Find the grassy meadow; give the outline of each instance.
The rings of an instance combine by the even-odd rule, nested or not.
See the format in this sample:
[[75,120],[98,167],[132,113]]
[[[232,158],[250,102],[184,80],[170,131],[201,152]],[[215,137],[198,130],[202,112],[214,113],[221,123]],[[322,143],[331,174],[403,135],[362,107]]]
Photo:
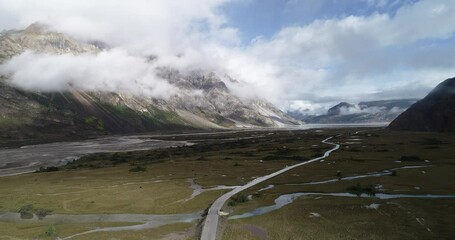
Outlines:
[[[228,190],[205,191],[191,199],[193,191],[190,180],[206,189],[221,185],[234,186],[245,184],[253,179],[293,164],[319,156],[331,147],[319,142],[329,136],[337,136],[333,140],[342,146],[327,159],[297,168],[243,192],[243,198],[225,206],[225,210],[235,215],[273,204],[275,199],[283,194],[300,192],[341,193],[352,191],[353,187],[360,186],[360,192],[373,185],[374,191],[395,194],[455,194],[455,151],[455,136],[447,134],[393,132],[377,128],[279,131],[244,131],[194,135],[178,135],[157,137],[164,140],[182,140],[197,144],[191,146],[145,151],[117,153],[102,153],[89,155],[58,169],[45,169],[41,172],[0,178],[0,212],[17,212],[29,204],[47,214],[174,214],[203,212],[215,199]],[[292,203],[263,215],[234,220],[222,219],[223,239],[452,239],[455,235],[455,222],[452,217],[455,213],[455,199],[391,199],[314,196],[297,197]],[[38,220],[33,222],[22,221],[16,222],[0,221],[0,239],[51,239],[68,236],[100,227],[125,226],[135,223],[109,223],[105,222],[76,224],[58,223],[50,225]],[[73,239],[196,239],[200,221],[189,223],[180,223],[136,231],[100,232],[78,236]],[[386,170],[390,171],[389,175],[342,180],[346,177],[377,173]],[[334,182],[308,185],[303,183],[340,179]],[[406,166],[419,166],[419,168],[402,168]],[[258,191],[270,185],[274,186],[266,190]]]

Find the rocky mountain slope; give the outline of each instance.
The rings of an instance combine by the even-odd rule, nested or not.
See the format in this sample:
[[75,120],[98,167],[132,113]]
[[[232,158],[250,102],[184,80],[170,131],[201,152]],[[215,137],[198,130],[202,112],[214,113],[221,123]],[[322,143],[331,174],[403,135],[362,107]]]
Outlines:
[[101,49],[98,45],[76,41],[76,40],[57,32],[48,31],[45,26],[35,23],[23,30],[11,30],[2,32],[0,38],[0,59],[6,59],[19,54],[27,50],[31,50],[38,53],[48,53],[55,54],[72,53],[76,54],[85,53],[95,53],[100,51]]
[[451,78],[442,82],[435,88],[424,98],[416,103],[390,123],[389,128],[396,130],[429,131],[440,132],[455,132],[455,78]]
[[[301,123],[288,116],[266,101],[259,99],[244,100],[232,94],[230,90],[216,73],[199,70],[185,73],[164,66],[159,69],[159,77],[163,78],[178,89],[178,94],[171,95],[167,100],[142,96],[137,96],[120,92],[87,91],[71,88],[62,92],[47,92],[27,91],[12,86],[9,80],[9,76],[0,76],[0,137],[5,138],[32,137],[38,137],[46,134],[67,136],[105,133],[127,133],[162,130],[173,130],[197,128],[271,127],[299,124]],[[70,53],[75,55],[83,53],[97,54],[107,47],[104,43],[90,43],[82,42],[60,33],[53,32],[38,24],[34,24],[24,30],[14,30],[2,32],[0,36],[0,63],[5,63],[11,58],[28,50],[39,53],[56,54]]]
[[365,102],[361,102],[357,104],[353,104],[345,102],[342,102],[330,108],[326,114],[318,115],[308,115],[299,111],[289,112],[290,115],[307,123],[321,123],[325,124],[348,123],[366,123],[389,122],[396,118],[399,114],[403,112],[414,103],[418,100],[414,99],[400,99],[398,100],[386,100]]

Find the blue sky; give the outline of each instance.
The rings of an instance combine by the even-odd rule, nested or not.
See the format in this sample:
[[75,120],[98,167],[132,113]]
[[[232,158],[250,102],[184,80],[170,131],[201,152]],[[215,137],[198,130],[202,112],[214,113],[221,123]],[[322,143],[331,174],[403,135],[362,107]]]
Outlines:
[[315,20],[319,20],[345,17],[351,15],[370,15],[376,13],[394,15],[397,9],[403,6],[416,2],[418,0],[320,0],[238,0],[224,5],[221,10],[228,18],[227,25],[240,29],[242,41],[246,44],[257,37],[261,36],[266,38],[270,37],[284,27],[291,26],[301,26],[309,24]]
[[[44,1],[26,0],[0,0],[0,29],[22,29],[35,22],[41,22],[53,30],[65,33],[81,40],[101,40],[112,46],[112,50],[100,56],[92,58],[93,64],[69,58],[71,64],[82,64],[79,72],[70,72],[72,81],[83,81],[88,78],[85,73],[98,70],[89,68],[97,63],[97,68],[106,68],[106,72],[110,72],[109,67],[127,60],[141,61],[144,56],[158,56],[155,64],[173,67],[183,71],[198,69],[218,72],[222,77],[225,73],[243,83],[229,86],[232,92],[242,98],[262,97],[285,110],[299,110],[311,113],[320,113],[341,101],[356,103],[362,101],[407,98],[421,98],[440,82],[455,75],[455,0],[187,0],[156,0],[152,1],[136,0],[48,0]],[[32,76],[24,66],[33,66],[41,55],[21,57],[21,64],[11,67],[13,73],[19,71],[24,76]],[[107,78],[106,82],[118,82],[109,88],[114,90],[119,86],[137,87],[142,93],[142,86],[135,86],[131,79],[120,80]],[[35,79],[21,79],[46,88],[55,80],[43,75],[43,85]],[[162,81],[149,74],[142,78],[150,86],[161,86]],[[67,65],[59,66],[59,60],[42,63],[49,69],[61,69],[65,74]],[[170,95],[158,89],[148,89],[158,96]],[[129,68],[133,73],[142,72],[133,65]],[[99,84],[94,81],[95,87],[104,86],[105,82]]]
[[[296,0],[280,1],[276,0],[252,0],[248,1],[234,1],[224,6],[222,10],[227,16],[227,25],[238,29],[241,43],[246,49],[259,48],[257,52],[261,59],[275,59],[275,64],[288,71],[295,71],[295,74],[277,74],[287,86],[294,86],[285,90],[283,94],[289,97],[285,108],[299,108],[313,112],[325,111],[326,107],[339,101],[354,101],[400,98],[419,98],[424,96],[434,85],[448,77],[452,77],[455,71],[451,70],[455,65],[455,37],[453,28],[442,30],[443,34],[437,28],[445,29],[444,24],[452,18],[439,18],[437,14],[443,14],[453,8],[453,1],[383,0]],[[261,54],[260,51],[272,52],[276,49],[280,49],[278,54]],[[311,35],[308,40],[298,39],[307,34]],[[387,39],[387,34],[396,35],[396,39]],[[322,76],[315,71],[323,72]],[[323,43],[317,44],[320,39]],[[330,41],[324,42],[328,37]],[[255,43],[258,38],[260,43]]]

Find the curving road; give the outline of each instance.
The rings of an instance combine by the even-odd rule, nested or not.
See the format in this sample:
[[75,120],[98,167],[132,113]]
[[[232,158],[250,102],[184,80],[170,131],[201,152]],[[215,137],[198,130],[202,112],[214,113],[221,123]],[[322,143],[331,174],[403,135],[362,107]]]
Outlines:
[[226,201],[236,194],[244,190],[288,171],[295,168],[326,158],[334,151],[336,151],[341,145],[329,142],[327,141],[333,138],[333,136],[323,140],[322,143],[329,144],[334,146],[333,148],[325,152],[323,156],[304,162],[293,165],[280,170],[265,176],[257,178],[250,182],[245,185],[238,187],[227,193],[223,195],[214,202],[209,209],[203,227],[201,236],[201,240],[216,240],[219,218],[219,213]]

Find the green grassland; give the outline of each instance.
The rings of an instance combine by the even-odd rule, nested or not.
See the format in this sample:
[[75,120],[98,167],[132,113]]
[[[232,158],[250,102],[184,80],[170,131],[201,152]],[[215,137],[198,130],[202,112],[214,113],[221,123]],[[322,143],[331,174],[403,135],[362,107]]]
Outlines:
[[175,239],[180,239],[185,240],[196,239],[196,237],[193,224],[179,223],[181,224],[173,224],[151,229],[135,231],[104,232],[100,232],[86,235],[76,238],[80,240],[103,239],[123,239],[142,240],[151,239],[149,240],[168,239],[170,240]]
[[[358,184],[362,186],[381,185],[384,192],[394,194],[455,194],[455,151],[455,136],[446,134],[379,131],[367,130],[352,137],[348,133],[336,139],[342,146],[341,150],[336,152],[326,160],[292,170],[243,193],[245,195],[257,193],[257,190],[271,184],[275,185],[274,188],[264,191],[251,201],[231,207],[232,214],[247,212],[261,206],[272,205],[275,199],[282,194],[300,192],[313,192],[334,193],[347,192],[349,188]],[[280,209],[264,215],[243,219],[226,221],[223,239],[264,239],[256,231],[251,231],[251,226],[261,229],[266,233],[267,239],[435,239],[453,239],[455,222],[455,199],[396,199],[382,200],[374,198],[355,198],[320,196],[300,197],[294,202]],[[426,166],[418,169],[399,169],[392,175],[364,178],[313,185],[286,185],[320,181],[381,171],[404,166]],[[411,160],[398,162],[403,156],[415,156],[419,158],[403,158]],[[379,205],[378,209],[368,209],[367,206],[374,203]],[[357,144],[350,144],[352,138],[363,139]],[[317,213],[322,217],[314,217],[310,213]]]
[[[341,149],[322,162],[316,162],[290,171],[244,192],[245,197],[254,193],[254,199],[224,207],[233,215],[253,210],[258,207],[271,205],[280,194],[300,192],[344,192],[357,184],[364,186],[381,184],[385,193],[426,194],[455,194],[454,161],[455,136],[446,134],[395,132],[379,129],[345,129],[286,131],[245,131],[198,135],[163,136],[158,139],[187,141],[197,143],[192,146],[133,152],[91,154],[54,171],[0,178],[0,212],[16,212],[25,205],[30,204],[37,208],[50,210],[54,213],[73,214],[127,213],[134,214],[166,214],[202,212],[218,197],[227,190],[207,191],[187,201],[193,191],[187,179],[191,179],[205,189],[219,185],[240,185],[287,166],[319,156],[331,146],[320,143],[325,137],[338,135],[332,140],[341,144]],[[391,199],[328,197],[300,197],[287,206],[264,215],[236,220],[223,219],[224,239],[432,239],[449,239],[455,236],[454,225],[455,199]],[[147,230],[91,233],[73,239],[196,239],[198,222],[169,225]],[[45,232],[49,225],[37,223],[22,223],[0,222],[0,239],[46,239]],[[313,185],[290,185],[376,172],[410,165],[421,165],[426,167],[415,169],[399,169],[392,175]],[[132,223],[100,223],[94,224],[55,224],[56,236],[64,237],[100,226],[128,225]],[[381,204],[378,209],[370,209],[365,207],[373,203]],[[275,187],[264,191],[256,192],[271,184]],[[314,217],[311,213],[318,213],[321,217]]]
[[[399,199],[384,201],[362,198],[346,198],[324,197],[319,199],[313,198],[300,198],[293,203],[271,213],[255,217],[229,221],[224,232],[223,239],[265,239],[258,234],[248,229],[249,225],[263,230],[268,239],[453,239],[453,227],[455,223],[452,217],[454,212],[454,200]],[[372,203],[382,204],[377,210],[365,208]],[[422,226],[416,219],[424,219]],[[313,217],[312,213],[317,213],[321,217]],[[426,229],[431,228],[431,232]]]
[[[289,140],[287,136],[294,136],[294,132],[277,132],[273,133],[255,132],[240,132],[238,133],[225,133],[212,135],[169,137],[175,140],[189,140],[199,143],[193,146],[145,151],[105,154],[95,154],[84,157],[56,171],[35,173],[2,178],[0,182],[0,212],[17,212],[22,206],[30,204],[37,208],[48,209],[53,213],[74,214],[134,213],[143,214],[164,214],[201,212],[225,191],[213,191],[205,192],[190,200],[181,202],[191,196],[192,190],[187,180],[191,179],[205,188],[221,185],[238,185],[246,183],[253,178],[282,168],[296,162],[295,160],[260,160],[270,155],[299,156],[308,159],[314,150],[304,149],[292,151],[292,155],[280,152],[274,143],[286,144],[293,149],[298,149],[302,143],[309,144],[320,141],[320,135],[298,140]],[[19,234],[9,231],[10,227],[1,227],[0,234],[21,239],[40,237],[36,231],[23,231]],[[58,232],[64,236],[70,226],[56,225]],[[148,235],[148,231],[131,231],[132,236]],[[109,232],[86,235],[106,234],[115,236],[128,233]],[[140,166],[141,171],[130,171]],[[47,227],[40,226],[38,233]],[[24,230],[28,225],[20,224]],[[196,222],[191,225],[194,231]]]
[[[82,232],[92,230],[97,228],[106,227],[125,226],[132,225],[132,223],[104,223],[64,224],[55,225],[43,223],[22,223],[0,222],[0,227],[1,231],[0,240],[13,239],[54,239],[58,236],[68,236]],[[49,229],[53,229],[50,233]]]

